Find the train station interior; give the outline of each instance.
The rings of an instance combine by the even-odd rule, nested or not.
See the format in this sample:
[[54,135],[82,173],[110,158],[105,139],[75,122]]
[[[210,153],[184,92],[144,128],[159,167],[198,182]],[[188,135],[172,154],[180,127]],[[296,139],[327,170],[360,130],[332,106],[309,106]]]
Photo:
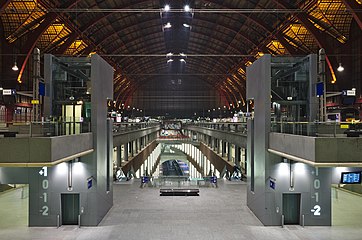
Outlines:
[[136,0],[0,0],[0,239],[241,239],[360,240],[362,233],[362,125],[362,0],[357,0],[225,0]]

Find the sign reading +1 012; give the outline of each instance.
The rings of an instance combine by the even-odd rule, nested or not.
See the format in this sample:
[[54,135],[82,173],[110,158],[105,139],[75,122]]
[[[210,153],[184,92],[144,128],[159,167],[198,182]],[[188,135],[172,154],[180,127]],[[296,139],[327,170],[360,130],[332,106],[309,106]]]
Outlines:
[[39,172],[40,176],[42,176],[43,177],[41,181],[41,192],[40,199],[42,199],[41,204],[42,202],[40,211],[43,216],[48,216],[49,214],[48,199],[48,195],[47,190],[49,187],[49,182],[47,178],[48,174],[47,169],[47,167],[43,167]]

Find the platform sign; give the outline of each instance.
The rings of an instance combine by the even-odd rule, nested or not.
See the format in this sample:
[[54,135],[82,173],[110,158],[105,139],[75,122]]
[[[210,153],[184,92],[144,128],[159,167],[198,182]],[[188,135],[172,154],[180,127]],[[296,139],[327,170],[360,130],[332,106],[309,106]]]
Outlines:
[[87,181],[87,187],[89,190],[92,186],[92,178],[89,178]]
[[31,104],[37,105],[38,103],[39,105],[39,100],[31,100]]
[[342,172],[341,175],[341,183],[344,184],[361,184],[361,172]]
[[4,97],[5,95],[9,96],[17,94],[16,93],[15,89],[3,89],[3,93]]
[[215,176],[211,176],[210,178],[210,182],[216,184],[217,182],[217,177]]
[[322,82],[318,82],[316,85],[316,94],[318,97],[323,95],[324,93],[324,83]]
[[42,167],[38,173],[39,173],[41,182],[40,195],[40,203],[41,203],[39,212],[40,212],[42,216],[48,216],[49,214],[48,198],[48,194],[49,182],[47,176],[48,178],[48,168],[46,167]]
[[274,180],[270,179],[269,182],[269,187],[275,190],[276,184]]
[[148,183],[149,181],[149,177],[147,176],[143,176],[141,179],[142,183]]

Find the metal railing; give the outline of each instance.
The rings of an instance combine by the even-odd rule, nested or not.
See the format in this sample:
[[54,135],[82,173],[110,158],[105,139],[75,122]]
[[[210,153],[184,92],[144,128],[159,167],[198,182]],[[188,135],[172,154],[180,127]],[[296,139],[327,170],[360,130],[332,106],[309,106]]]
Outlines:
[[[307,136],[320,137],[355,137],[362,136],[362,123],[358,122],[354,123],[348,122],[283,122],[278,122],[272,121],[270,131],[273,132]],[[215,123],[209,122],[197,122],[187,124],[187,126],[191,126],[199,127],[221,131],[232,133],[247,134],[247,124],[244,122],[238,122],[234,123],[228,122],[219,122]]]
[[288,134],[308,136],[319,137],[342,137],[351,136],[358,137],[362,129],[362,123],[340,122],[271,122],[271,132],[284,133]]
[[56,136],[71,135],[84,133],[91,132],[91,123],[89,122],[31,122],[29,126],[29,137],[44,136],[50,137],[52,136]]
[[232,133],[247,134],[247,123],[245,122],[215,122],[217,123],[211,122],[196,122],[194,123],[189,123],[185,125],[188,126],[193,126],[206,128],[215,130],[224,131]]
[[124,123],[113,123],[113,133],[122,133],[130,131],[139,130],[146,128],[158,126],[161,124],[159,123],[152,122],[148,122],[130,123],[126,122]]
[[91,132],[91,122],[66,122],[44,121],[39,122],[28,122],[19,124],[11,124],[7,127],[7,131],[16,133],[17,137],[21,136],[26,137],[51,137],[56,136],[71,135],[84,133]]
[[[170,187],[174,188],[191,187],[213,187],[216,185],[211,183],[211,177],[209,176],[205,176],[201,178],[191,178],[188,176],[158,176],[156,177],[149,177],[149,182],[146,184],[150,187]],[[143,184],[142,187],[144,186]]]

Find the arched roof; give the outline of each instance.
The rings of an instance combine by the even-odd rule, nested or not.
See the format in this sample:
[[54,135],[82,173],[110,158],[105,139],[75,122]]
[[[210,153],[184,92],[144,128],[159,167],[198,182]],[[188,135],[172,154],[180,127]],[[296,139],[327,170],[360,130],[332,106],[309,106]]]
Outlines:
[[[245,67],[264,53],[279,54],[301,54],[316,53],[319,48],[325,48],[332,77],[331,81],[336,81],[333,70],[338,60],[332,55],[334,46],[345,44],[349,39],[350,24],[354,19],[362,30],[361,1],[355,0],[250,0],[246,1],[230,0],[192,0],[187,2],[191,9],[189,13],[183,10],[186,1],[124,0],[83,0],[69,1],[51,0],[0,0],[1,35],[8,46],[15,45],[23,56],[23,71],[33,48],[38,46],[42,51],[60,55],[80,55],[95,52],[105,57],[116,69],[115,84],[115,98],[124,101],[140,86],[158,74],[191,74],[224,92],[234,106],[245,99]],[[165,57],[168,52],[174,53],[172,63],[165,63],[172,57]],[[186,64],[180,68],[180,58],[186,58]],[[163,9],[167,2],[172,9],[167,12]],[[17,81],[22,82],[22,70]],[[172,28],[164,28],[168,23],[172,24]]]

